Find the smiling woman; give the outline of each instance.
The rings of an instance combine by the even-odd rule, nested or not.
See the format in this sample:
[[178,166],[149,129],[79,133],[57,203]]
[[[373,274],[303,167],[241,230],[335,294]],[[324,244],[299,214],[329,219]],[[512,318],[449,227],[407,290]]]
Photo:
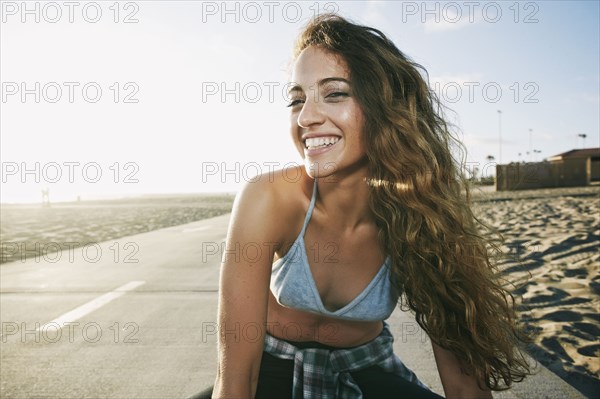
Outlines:
[[304,49],[297,57],[293,71],[292,80],[295,84],[290,91],[291,100],[290,105],[291,131],[292,137],[314,178],[334,173],[338,176],[346,169],[354,165],[366,170],[367,166],[363,133],[364,117],[362,110],[352,92],[349,69],[343,59],[330,52],[315,46],[311,46]]
[[[437,398],[393,352],[391,330],[385,321],[399,302],[408,305],[432,340],[435,358],[447,398],[491,397],[490,391],[505,388],[527,376],[530,369],[519,347],[527,339],[517,327],[510,295],[496,278],[482,226],[471,213],[469,190],[451,151],[452,144],[460,144],[452,138],[417,64],[410,61],[378,30],[351,23],[340,17],[328,14],[315,18],[298,38],[291,79],[290,104],[291,137],[306,164],[297,170],[301,178],[290,182],[283,174],[247,184],[236,199],[227,238],[227,254],[253,243],[267,244],[269,249],[252,258],[226,255],[222,265],[219,298],[219,364],[215,386],[197,396],[220,398],[381,398],[397,391],[410,398]],[[243,333],[251,325],[258,334]]]

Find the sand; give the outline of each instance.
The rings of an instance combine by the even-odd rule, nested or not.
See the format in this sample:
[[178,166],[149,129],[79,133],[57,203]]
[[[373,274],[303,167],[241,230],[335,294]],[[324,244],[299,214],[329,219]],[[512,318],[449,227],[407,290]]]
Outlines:
[[210,195],[153,196],[116,200],[70,202],[51,204],[50,208],[39,205],[0,205],[0,250],[0,263],[15,261],[21,262],[32,257],[43,258],[46,253],[60,248],[64,250],[127,236],[213,217],[230,212],[234,195]]
[[[505,238],[504,249],[509,255],[499,265],[509,277],[522,285],[513,292],[523,298],[518,310],[522,318],[535,334],[534,343],[528,350],[536,359],[589,397],[595,397],[600,390],[600,276],[598,272],[600,264],[600,201],[598,196],[600,187],[591,187],[533,190],[509,192],[483,192],[475,194],[474,211],[478,217],[497,228]],[[167,197],[57,204],[48,209],[37,206],[1,206],[1,221],[2,261],[20,261],[20,253],[8,254],[6,243],[27,243],[28,248],[33,248],[33,243],[64,242],[98,242],[211,217],[230,212],[233,196],[182,196],[174,198]]]
[[528,350],[536,359],[589,397],[596,397],[600,391],[600,273],[600,212],[599,187],[531,190],[514,192],[497,192],[478,195],[474,210],[481,219],[497,228],[505,238],[504,249],[509,255],[500,265],[512,280],[518,281],[522,285],[513,292],[523,297],[519,308],[520,316],[534,332],[534,342]]

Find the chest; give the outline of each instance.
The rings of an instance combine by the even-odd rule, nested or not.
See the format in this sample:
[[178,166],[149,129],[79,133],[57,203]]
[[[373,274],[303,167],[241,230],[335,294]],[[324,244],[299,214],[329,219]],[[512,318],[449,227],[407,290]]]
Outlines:
[[309,226],[304,237],[304,246],[310,272],[324,307],[328,310],[335,311],[350,303],[363,292],[380,270],[385,260],[385,256],[377,240],[376,233],[371,229],[360,229],[350,234],[342,234],[315,223]]

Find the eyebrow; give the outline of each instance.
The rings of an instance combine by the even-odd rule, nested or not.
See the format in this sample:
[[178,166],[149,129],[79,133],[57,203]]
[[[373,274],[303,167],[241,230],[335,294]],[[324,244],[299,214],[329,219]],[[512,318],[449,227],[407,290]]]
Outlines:
[[[342,82],[348,84],[349,86],[351,82],[344,78],[338,77],[330,77],[319,80],[316,84],[320,87],[327,84],[331,82]],[[288,90],[288,94],[293,92],[296,91],[302,91],[302,86],[297,84],[292,87],[292,88]]]

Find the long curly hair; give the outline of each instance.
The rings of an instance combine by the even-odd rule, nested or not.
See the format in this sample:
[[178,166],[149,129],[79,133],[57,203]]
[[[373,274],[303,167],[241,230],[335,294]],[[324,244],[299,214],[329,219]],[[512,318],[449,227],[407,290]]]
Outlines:
[[355,24],[335,14],[323,14],[312,19],[298,37],[294,51],[295,59],[306,47],[315,46],[343,58],[349,69],[353,93],[365,115],[365,143],[370,172],[370,206],[379,229],[379,240],[391,257],[393,266],[393,282],[401,294],[399,301],[401,308],[412,310],[420,326],[436,344],[453,352],[460,362],[464,372],[475,376],[480,386],[495,390],[508,389],[513,382],[521,381],[532,371],[522,348],[531,339],[516,320],[515,301],[493,260],[499,252],[498,240],[502,239],[492,228],[476,218],[471,209],[471,196],[468,183],[462,170],[466,152],[463,145],[450,132],[451,125],[444,120],[444,109],[434,92],[429,89],[426,69],[406,57],[380,30]]

